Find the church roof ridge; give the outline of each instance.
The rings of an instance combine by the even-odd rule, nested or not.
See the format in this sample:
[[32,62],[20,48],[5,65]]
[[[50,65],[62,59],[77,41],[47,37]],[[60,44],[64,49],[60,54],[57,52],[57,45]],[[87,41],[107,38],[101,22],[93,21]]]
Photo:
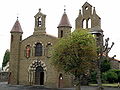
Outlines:
[[18,17],[11,31],[12,32],[24,33],[23,32],[21,26],[19,22]]

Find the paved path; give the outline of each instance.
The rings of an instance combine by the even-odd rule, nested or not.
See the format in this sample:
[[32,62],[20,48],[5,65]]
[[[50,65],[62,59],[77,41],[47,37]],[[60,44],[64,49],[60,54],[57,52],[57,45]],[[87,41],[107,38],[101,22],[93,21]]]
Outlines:
[[[16,85],[7,85],[7,83],[0,83],[0,90],[75,90],[75,88],[69,88],[59,89],[51,88],[47,88],[43,86],[30,86]],[[98,88],[96,87],[82,86],[82,90],[95,90]],[[115,88],[105,87],[104,90],[120,90],[120,88]]]

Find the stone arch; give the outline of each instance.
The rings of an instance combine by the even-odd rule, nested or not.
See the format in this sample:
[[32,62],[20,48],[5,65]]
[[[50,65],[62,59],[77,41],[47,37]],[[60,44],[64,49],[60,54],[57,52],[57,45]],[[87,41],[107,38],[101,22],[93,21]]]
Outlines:
[[[35,77],[36,70],[39,66],[40,67],[44,70],[42,71],[44,74],[44,80],[43,78],[44,82],[42,83],[46,82],[46,73],[47,69],[45,63],[43,61],[39,60],[35,60],[29,65],[28,72],[28,81],[30,85],[32,85],[36,84]],[[40,83],[39,85],[41,85]],[[43,85],[44,85],[44,84],[43,83]]]

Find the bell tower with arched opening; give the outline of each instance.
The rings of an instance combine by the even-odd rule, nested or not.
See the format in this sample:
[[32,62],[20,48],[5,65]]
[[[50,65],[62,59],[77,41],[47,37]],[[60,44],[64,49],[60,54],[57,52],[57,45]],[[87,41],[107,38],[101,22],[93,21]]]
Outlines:
[[75,28],[78,29],[88,29],[90,32],[91,33],[95,36],[96,36],[97,45],[101,45],[102,43],[100,42],[103,42],[103,30],[101,28],[101,19],[96,13],[95,7],[91,7],[93,6],[91,5],[87,2],[84,2],[86,3],[82,6],[82,10],[83,11],[79,10],[79,14],[75,21]]
[[45,28],[46,30],[45,24],[46,14],[45,16],[42,12],[41,14],[41,9],[39,9],[39,12],[34,16],[35,18],[35,22],[34,33],[32,34],[36,35],[46,33]]

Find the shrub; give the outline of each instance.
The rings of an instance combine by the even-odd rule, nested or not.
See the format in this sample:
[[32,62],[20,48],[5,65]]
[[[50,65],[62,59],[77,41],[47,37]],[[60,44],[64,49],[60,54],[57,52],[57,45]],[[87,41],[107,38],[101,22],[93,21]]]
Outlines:
[[112,69],[109,71],[116,73],[118,77],[117,83],[118,82],[120,82],[120,70],[118,69]]
[[108,71],[103,74],[103,78],[110,83],[114,83],[117,82],[118,78],[118,76],[115,72],[109,71]]

